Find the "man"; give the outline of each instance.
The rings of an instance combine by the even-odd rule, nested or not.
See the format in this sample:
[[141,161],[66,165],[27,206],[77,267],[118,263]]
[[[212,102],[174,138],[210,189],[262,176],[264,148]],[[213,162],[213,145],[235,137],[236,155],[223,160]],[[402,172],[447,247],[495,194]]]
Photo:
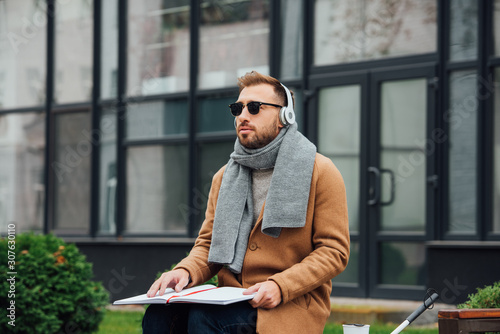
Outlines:
[[234,117],[237,136],[234,150],[227,164],[214,176],[207,205],[206,216],[195,244],[189,255],[171,271],[164,273],[152,285],[147,295],[163,294],[167,286],[180,292],[183,288],[201,284],[218,273],[219,286],[247,287],[246,294],[256,294],[251,301],[222,306],[194,304],[169,306],[159,305],[149,307],[143,319],[143,332],[215,333],[322,333],[330,311],[331,279],[343,271],[348,262],[349,252],[349,236],[345,187],[341,176],[331,160],[317,153],[314,145],[298,132],[293,111],[293,99],[288,89],[276,79],[256,72],[251,72],[238,79],[240,93],[237,102],[229,106]]

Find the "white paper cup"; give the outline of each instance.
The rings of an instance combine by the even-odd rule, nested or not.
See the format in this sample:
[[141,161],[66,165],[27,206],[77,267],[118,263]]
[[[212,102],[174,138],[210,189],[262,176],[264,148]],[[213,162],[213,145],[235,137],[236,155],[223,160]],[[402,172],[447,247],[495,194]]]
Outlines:
[[369,329],[370,325],[356,324],[344,324],[343,327],[343,333],[346,334],[369,334]]

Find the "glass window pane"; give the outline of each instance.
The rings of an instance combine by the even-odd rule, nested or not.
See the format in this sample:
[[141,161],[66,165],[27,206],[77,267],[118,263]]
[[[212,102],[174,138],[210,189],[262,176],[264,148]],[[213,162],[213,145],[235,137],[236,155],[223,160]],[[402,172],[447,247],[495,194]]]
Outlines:
[[450,53],[449,57],[451,61],[472,60],[477,58],[478,47],[478,2],[475,0],[452,0],[450,4]]
[[402,151],[389,149],[382,151],[381,160],[382,168],[391,170],[396,174],[394,180],[392,180],[390,174],[381,169],[381,186],[382,190],[381,199],[384,203],[391,200],[391,187],[395,186],[394,195],[394,200],[391,205],[382,206],[380,214],[381,220],[380,229],[387,231],[412,231],[423,232],[425,228],[425,188],[426,156],[421,148],[416,147],[400,150]]
[[437,9],[436,0],[412,1],[410,5],[408,1],[358,0],[316,0],[314,18],[314,65],[326,65],[407,55],[411,55],[436,52],[437,48],[437,30],[436,19]]
[[231,114],[228,107],[229,104],[235,102],[238,97],[215,98],[207,98],[199,101],[199,109],[200,111],[197,118],[199,132],[206,132],[229,131],[235,131],[234,124],[234,118]]
[[[427,79],[415,79],[384,82],[381,88],[381,149],[380,154],[382,178],[381,183],[382,192],[381,201],[386,202],[391,200],[391,189],[395,190],[392,204],[381,206],[381,229],[386,230],[413,231],[423,231],[425,227],[425,191],[426,155],[424,151],[426,140],[427,86]],[[394,176],[394,181],[390,177],[392,172]]]
[[473,71],[453,72],[450,77],[450,94],[449,109],[445,114],[445,119],[449,127],[449,190],[449,232],[457,232],[474,233],[476,229],[477,195],[477,108],[478,102],[476,96],[477,76]]
[[204,89],[236,86],[237,78],[254,69],[263,74],[269,74],[269,0],[253,1],[230,1],[220,2],[204,0],[201,5],[200,49],[199,54],[199,88]]
[[427,83],[426,79],[411,79],[386,82],[382,83],[381,96],[382,103],[381,124],[381,145],[385,147],[389,146],[401,149],[408,148],[415,148],[416,145],[425,141],[426,137],[426,125]]
[[25,113],[21,114],[0,114],[0,232],[6,232],[8,223],[15,223],[17,232],[31,230],[42,231],[45,198],[44,193],[45,186],[44,182],[45,138],[45,115],[41,113]]
[[401,242],[385,242],[380,244],[379,279],[380,284],[415,285],[425,285],[425,246],[423,243]]
[[168,232],[177,234],[186,235],[188,223],[185,219],[184,211],[187,205],[188,177],[188,145],[170,145],[168,146],[147,146],[129,147],[127,157],[127,180],[126,231],[139,234],[148,233]]
[[[196,234],[205,217],[205,213],[208,196],[213,177],[218,170],[228,162],[229,156],[234,151],[234,141],[227,142],[207,143],[200,143],[198,146],[198,155],[199,167],[198,171],[197,186],[194,192],[193,214],[197,216],[196,222],[198,224],[194,233]],[[189,213],[186,207],[186,215]]]
[[90,187],[91,183],[90,174],[90,165],[92,148],[92,140],[88,137],[91,132],[90,117],[90,113],[67,113],[55,115],[55,147],[54,160],[50,164],[54,177],[54,228],[60,230],[81,231],[88,232],[89,225]]
[[303,47],[303,6],[302,1],[290,0],[281,0],[281,15],[282,25],[281,32],[282,36],[281,43],[281,66],[280,77],[282,81],[292,79],[296,79],[302,77]]
[[45,101],[46,57],[46,36],[47,13],[45,1],[19,0],[0,1],[0,109],[7,109],[43,105]]
[[495,0],[494,4],[493,25],[494,47],[494,54],[499,57],[500,53],[500,0]]
[[93,29],[93,0],[76,0],[74,1],[56,2],[56,32],[55,55],[56,59],[54,100],[59,104],[81,102],[91,100],[92,89]]
[[303,90],[295,87],[289,86],[287,86],[291,92],[293,92],[294,105],[294,109],[296,117],[296,122],[298,126],[298,130],[303,133],[304,131],[304,119],[303,115],[304,113],[303,109],[304,101],[304,97]]
[[184,91],[188,91],[189,79],[189,69],[190,13],[189,0],[162,1],[152,0],[131,0],[128,4],[128,51],[127,94],[131,96],[150,95]]
[[348,265],[344,271],[332,280],[333,283],[352,283],[356,284],[359,283],[359,256],[360,258],[359,249],[359,242],[351,242],[350,247],[350,252]]
[[157,101],[133,104],[128,105],[126,120],[127,139],[145,139],[160,138],[169,135],[186,134],[188,130],[188,120],[187,101],[183,100],[172,101]]
[[495,73],[495,82],[494,113],[494,149],[493,153],[494,169],[494,183],[493,204],[494,215],[493,224],[493,232],[500,232],[500,68],[496,68]]
[[347,201],[349,209],[349,218],[350,232],[359,231],[359,198],[360,138],[361,96],[361,87],[358,85],[345,86],[320,89],[319,98],[318,143],[318,151],[332,160],[343,176],[346,185]]
[[101,1],[102,18],[101,23],[102,27],[101,44],[101,99],[107,99],[117,97],[117,79],[118,57],[118,0]]
[[108,109],[103,109],[101,119],[99,132],[93,135],[92,138],[100,138],[100,150],[99,154],[100,158],[100,170],[99,193],[100,197],[99,212],[99,233],[116,233],[115,212],[116,190],[117,179],[116,174],[116,143],[117,139],[116,134],[116,111],[113,107]]

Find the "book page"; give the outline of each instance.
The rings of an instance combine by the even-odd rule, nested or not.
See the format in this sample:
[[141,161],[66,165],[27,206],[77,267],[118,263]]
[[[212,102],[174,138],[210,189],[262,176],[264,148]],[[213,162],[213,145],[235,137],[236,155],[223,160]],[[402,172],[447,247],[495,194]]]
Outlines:
[[223,287],[219,288],[203,291],[197,292],[182,296],[173,296],[169,301],[169,303],[183,302],[200,303],[212,304],[225,305],[236,302],[253,299],[254,295],[243,295],[244,288],[230,287]]
[[147,294],[143,294],[136,296],[115,301],[113,305],[143,304],[166,304],[169,299],[175,296],[181,296],[203,290],[217,288],[213,285],[208,284],[204,285],[196,286],[191,288],[185,289],[178,293],[173,289],[167,288],[164,295],[160,296],[158,291],[155,297],[148,298]]

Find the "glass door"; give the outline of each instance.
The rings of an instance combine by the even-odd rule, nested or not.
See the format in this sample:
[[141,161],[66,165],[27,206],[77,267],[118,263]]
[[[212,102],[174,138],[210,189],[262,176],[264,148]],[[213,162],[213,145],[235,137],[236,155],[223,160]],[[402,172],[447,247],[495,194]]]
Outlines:
[[367,72],[357,75],[322,77],[312,81],[312,87],[317,94],[314,100],[316,113],[309,120],[309,130],[316,142],[319,152],[331,159],[343,175],[347,194],[351,240],[351,254],[348,266],[344,272],[333,280],[333,294],[364,297],[407,298],[420,298],[425,287],[425,244],[433,227],[434,194],[438,179],[434,174],[434,153],[436,144],[429,135],[434,125],[434,93],[433,88],[434,70],[431,66],[394,71]]
[[350,237],[351,235],[351,251],[349,263],[345,271],[333,279],[334,290],[333,294],[337,296],[355,296],[364,297],[367,284],[366,277],[366,253],[367,252],[366,233],[361,232],[366,230],[366,210],[363,204],[366,200],[366,195],[362,190],[362,184],[366,182],[362,171],[366,169],[364,147],[366,142],[363,122],[366,123],[367,80],[369,76],[362,75],[337,76],[329,78],[322,78],[314,81],[314,89],[317,93],[316,106],[317,113],[309,121],[311,133],[315,133],[318,152],[331,159],[342,174],[346,188],[348,206]]
[[371,74],[371,95],[373,99],[370,112],[370,140],[368,147],[367,187],[368,191],[367,209],[368,213],[369,255],[368,261],[371,269],[369,273],[369,296],[374,297],[386,297],[390,295],[402,298],[419,298],[425,289],[425,243],[431,230],[434,198],[434,191],[437,186],[437,178],[434,174],[433,162],[435,143],[428,134],[435,131],[427,131],[434,126],[433,114],[434,98],[433,84],[434,76],[434,68],[420,68],[401,71],[382,71]]

